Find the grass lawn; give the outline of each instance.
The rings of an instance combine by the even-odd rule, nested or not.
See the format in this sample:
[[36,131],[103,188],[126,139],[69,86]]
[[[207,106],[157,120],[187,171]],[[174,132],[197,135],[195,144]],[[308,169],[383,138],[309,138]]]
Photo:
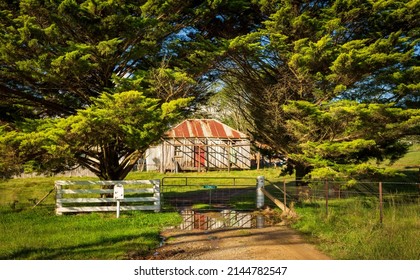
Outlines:
[[26,210],[18,212],[2,211],[0,221],[0,259],[70,259],[74,260],[81,259],[128,259],[146,254],[158,246],[160,242],[159,233],[163,227],[178,225],[181,221],[181,217],[176,213],[153,213],[135,212],[121,214],[119,219],[115,219],[115,213],[103,214],[94,213],[88,214],[57,216],[47,208],[43,207],[33,210]]
[[383,223],[379,223],[379,206],[376,198],[357,198],[330,200],[327,217],[325,207],[325,201],[308,204],[303,204],[295,208],[301,217],[292,227],[304,233],[312,240],[316,242],[321,250],[325,252],[334,259],[379,260],[420,260],[420,200],[410,203],[395,203],[391,200],[385,203]]
[[411,146],[411,147],[408,153],[402,158],[398,160],[394,163],[392,165],[393,168],[404,170],[402,169],[412,168],[416,168],[416,169],[420,168],[420,143],[416,143]]

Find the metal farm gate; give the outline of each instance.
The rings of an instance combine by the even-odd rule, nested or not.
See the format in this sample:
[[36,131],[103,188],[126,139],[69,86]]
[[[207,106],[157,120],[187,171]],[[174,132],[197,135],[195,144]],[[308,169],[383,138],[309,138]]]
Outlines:
[[256,184],[257,182],[255,177],[164,177],[161,183],[162,209],[168,211],[199,210],[213,210],[217,211],[228,210],[255,210],[256,206]]
[[164,177],[161,182],[162,210],[171,211],[178,211],[183,218],[183,222],[180,226],[181,229],[190,230],[196,229],[205,230],[233,227],[250,228],[256,226],[255,218],[252,213],[256,208],[256,190],[257,178],[253,177]]
[[187,230],[199,229],[200,230],[207,230],[233,227],[248,228],[256,227],[256,222],[255,215],[248,211],[223,210],[219,212],[206,212],[190,210],[184,210],[180,213],[183,218],[183,221],[180,226],[180,229]]

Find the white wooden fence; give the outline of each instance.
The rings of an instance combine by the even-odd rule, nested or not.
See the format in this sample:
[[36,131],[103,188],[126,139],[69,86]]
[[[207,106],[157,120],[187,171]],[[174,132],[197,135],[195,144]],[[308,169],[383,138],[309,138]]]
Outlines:
[[[132,210],[151,210],[156,212],[160,211],[161,204],[160,189],[160,180],[127,180],[123,181],[55,181],[56,195],[56,214],[60,215],[64,213],[90,212],[105,211],[117,211],[117,200],[112,197],[100,197],[105,194],[113,194],[115,190],[111,189],[101,188],[104,186],[113,186],[117,185],[128,186],[131,188],[124,188],[124,198],[119,200],[120,204],[119,210],[123,211]],[[145,185],[150,185],[152,188],[144,188]]]

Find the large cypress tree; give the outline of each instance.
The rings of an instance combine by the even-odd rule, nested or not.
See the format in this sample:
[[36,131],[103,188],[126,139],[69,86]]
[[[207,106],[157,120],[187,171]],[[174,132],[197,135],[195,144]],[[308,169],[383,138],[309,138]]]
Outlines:
[[[287,158],[289,170],[295,170],[299,180],[314,168],[330,168],[334,174],[344,175],[347,168],[337,168],[341,164],[363,164],[374,158],[379,161],[387,159],[395,160],[407,151],[407,146],[399,140],[406,134],[418,134],[418,110],[396,111],[390,108],[418,108],[420,101],[419,35],[420,5],[418,1],[322,0],[317,1],[279,0],[275,1],[259,1],[261,10],[268,17],[259,30],[231,40],[228,52],[229,61],[221,65],[225,74],[223,79],[231,97],[242,109],[244,117],[250,124],[250,128],[256,139],[272,147]],[[354,103],[334,103],[339,100],[351,100],[361,103],[377,103],[388,104],[383,108],[358,105]],[[346,117],[344,113],[359,109],[366,113],[365,117],[360,116]],[[343,106],[342,114],[332,114],[330,110],[337,111],[337,105]],[[367,116],[378,125],[370,125]],[[358,126],[362,117],[365,127]]]
[[[259,20],[249,1],[196,1],[172,0],[168,1],[148,0],[139,1],[97,0],[51,0],[35,1],[26,0],[22,1],[0,1],[0,119],[2,123],[0,148],[14,159],[2,162],[3,172],[8,173],[15,169],[6,168],[9,162],[25,164],[38,171],[61,171],[79,164],[89,169],[103,179],[123,179],[147,146],[157,140],[166,127],[184,112],[186,107],[205,100],[207,92],[206,88],[212,77],[211,69],[220,56],[219,48],[224,45],[224,39],[249,32]],[[139,143],[133,138],[137,135]]]

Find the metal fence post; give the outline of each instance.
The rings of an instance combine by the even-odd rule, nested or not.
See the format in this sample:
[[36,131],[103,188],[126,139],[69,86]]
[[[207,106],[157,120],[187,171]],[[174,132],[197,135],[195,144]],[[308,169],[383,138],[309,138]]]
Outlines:
[[257,179],[256,201],[256,205],[257,209],[261,209],[264,205],[264,193],[262,192],[262,188],[264,188],[264,183],[265,179],[264,176],[258,176]]

